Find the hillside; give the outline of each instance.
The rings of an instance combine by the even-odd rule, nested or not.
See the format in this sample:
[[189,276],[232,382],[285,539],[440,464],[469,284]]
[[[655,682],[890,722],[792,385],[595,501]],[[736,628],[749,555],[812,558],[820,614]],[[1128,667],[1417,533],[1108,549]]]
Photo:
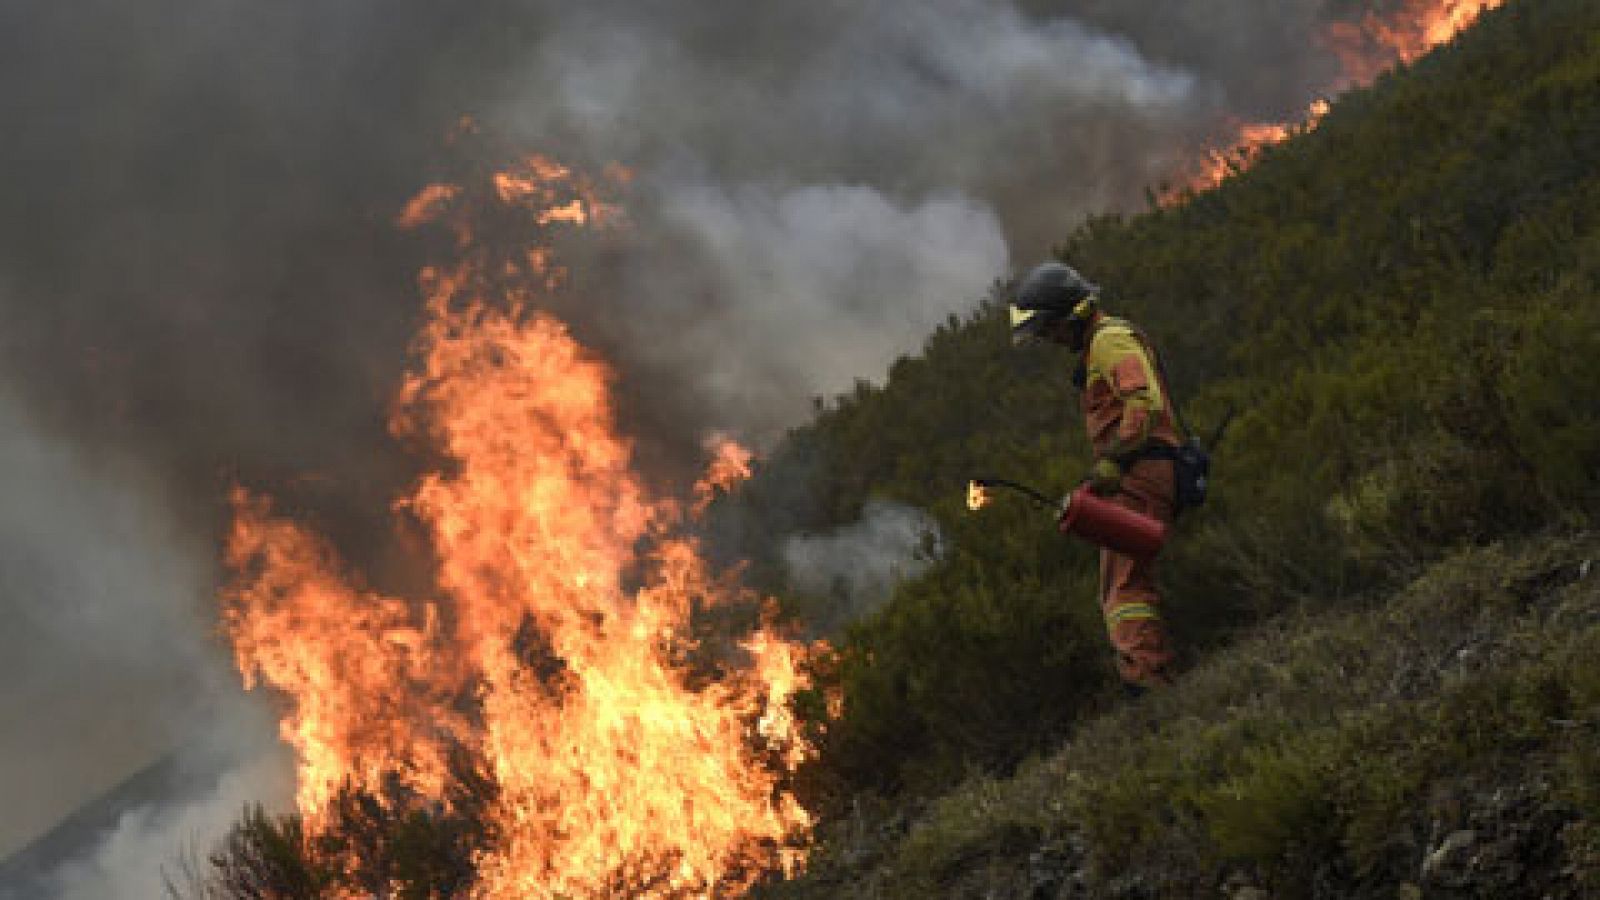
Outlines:
[[1005,777],[978,776],[914,814],[858,813],[836,824],[805,880],[771,891],[775,897],[1456,897],[1586,897],[1600,890],[1600,790],[1600,535],[1462,550],[1384,601],[1332,611],[1300,610],[1278,617],[1196,667],[1174,689],[1090,719],[1063,744]]
[[[792,434],[734,511],[748,533],[774,525],[822,530],[852,521],[875,498],[926,508],[937,518],[950,551],[873,615],[848,627],[824,676],[845,700],[836,718],[811,708],[824,751],[806,786],[834,821],[809,878],[775,891],[778,896],[1189,896],[1227,881],[1301,896],[1392,896],[1406,884],[1479,896],[1576,896],[1599,875],[1593,729],[1600,720],[1593,535],[1600,506],[1600,172],[1600,7],[1582,0],[1521,0],[1487,15],[1453,44],[1338,101],[1318,127],[1270,150],[1251,170],[1174,207],[1090,221],[1065,239],[1058,253],[1105,288],[1105,305],[1142,323],[1164,350],[1190,419],[1204,429],[1234,406],[1240,415],[1218,452],[1214,503],[1182,523],[1164,561],[1168,603],[1195,665],[1178,690],[1129,705],[1114,694],[1093,589],[1093,557],[1019,504],[966,512],[961,488],[971,475],[1002,475],[1061,490],[1088,466],[1062,354],[1009,348],[999,299],[933,333],[920,356],[899,360],[885,382],[823,403],[814,422]],[[796,469],[812,472],[821,496],[811,509],[772,513]],[[829,621],[834,598],[788,593],[791,612]],[[773,570],[773,549],[756,546],[757,572]]]

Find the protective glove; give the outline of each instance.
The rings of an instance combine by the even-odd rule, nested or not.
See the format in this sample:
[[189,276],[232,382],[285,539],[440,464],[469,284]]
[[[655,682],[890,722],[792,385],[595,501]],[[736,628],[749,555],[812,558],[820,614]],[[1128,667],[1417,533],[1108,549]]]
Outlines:
[[1095,463],[1085,480],[1089,485],[1091,492],[1100,496],[1105,496],[1116,493],[1120,490],[1120,483],[1123,472],[1121,467],[1115,460],[1108,458],[1100,458]]

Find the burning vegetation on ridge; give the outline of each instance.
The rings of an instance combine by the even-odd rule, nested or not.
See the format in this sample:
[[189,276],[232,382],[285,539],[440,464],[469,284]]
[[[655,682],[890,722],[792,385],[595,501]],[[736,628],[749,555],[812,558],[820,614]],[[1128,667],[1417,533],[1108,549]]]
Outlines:
[[[1330,88],[1335,93],[1366,86],[1397,63],[1407,65],[1455,36],[1484,12],[1498,7],[1505,0],[1399,0],[1396,8],[1383,12],[1368,10],[1357,22],[1334,22],[1325,27],[1321,41],[1339,57],[1342,73],[1341,81]],[[1250,167],[1265,149],[1299,133],[1315,129],[1331,107],[1326,98],[1316,98],[1298,122],[1229,122],[1230,137],[1199,155],[1179,178],[1181,186],[1165,191],[1160,199],[1163,204],[1179,203],[1185,196],[1215,187],[1230,176]]]

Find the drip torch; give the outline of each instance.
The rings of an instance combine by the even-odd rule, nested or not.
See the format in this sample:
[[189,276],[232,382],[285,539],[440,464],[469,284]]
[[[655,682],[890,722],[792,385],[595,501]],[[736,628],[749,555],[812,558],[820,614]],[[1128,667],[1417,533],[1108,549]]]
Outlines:
[[1093,493],[1087,484],[1081,485],[1057,503],[1028,485],[1002,478],[974,478],[968,483],[968,507],[975,511],[988,504],[991,489],[1004,488],[1017,493],[1055,514],[1060,531],[1121,554],[1141,559],[1153,558],[1164,544],[1167,536],[1167,525],[1158,519],[1127,508]]

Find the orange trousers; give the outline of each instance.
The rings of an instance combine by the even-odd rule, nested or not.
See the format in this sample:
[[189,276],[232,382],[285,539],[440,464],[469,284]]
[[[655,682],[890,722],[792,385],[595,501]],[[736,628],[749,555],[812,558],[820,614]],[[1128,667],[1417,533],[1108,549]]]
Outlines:
[[[1100,600],[1111,643],[1115,651],[1119,675],[1125,682],[1145,688],[1170,683],[1174,658],[1170,637],[1163,619],[1153,560],[1141,561],[1102,548],[1100,576]],[[1109,499],[1127,508],[1172,523],[1175,511],[1175,484],[1171,460],[1141,460],[1130,467],[1121,480],[1121,490]]]

